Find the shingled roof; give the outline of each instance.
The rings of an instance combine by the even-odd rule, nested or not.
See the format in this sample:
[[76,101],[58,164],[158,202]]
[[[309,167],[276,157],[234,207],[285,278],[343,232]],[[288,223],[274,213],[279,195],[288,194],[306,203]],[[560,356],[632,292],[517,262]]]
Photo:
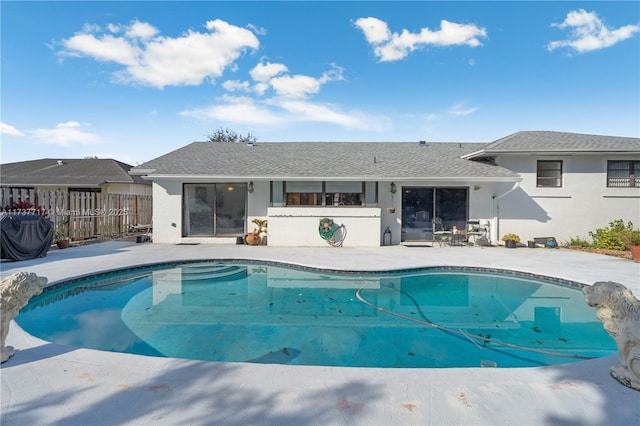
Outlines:
[[149,185],[151,183],[138,176],[133,176],[128,173],[133,166],[111,159],[54,159],[49,158],[43,159],[2,164],[0,168],[0,185],[5,186],[47,186],[96,188],[108,183],[137,184]]
[[593,135],[550,131],[521,131],[505,137],[486,145],[479,151],[463,157],[466,158],[476,158],[506,153],[574,153],[578,152],[587,153],[640,153],[640,138]]
[[205,142],[195,142],[131,169],[133,174],[148,174],[151,178],[170,177],[184,178],[191,177],[253,179],[325,180],[334,179],[352,180],[409,179],[445,179],[449,180],[478,179],[511,181],[520,180],[518,175],[502,167],[481,162],[463,160],[460,156],[479,150],[485,144],[469,143],[367,142],[305,142],[257,143],[250,145],[239,143]]

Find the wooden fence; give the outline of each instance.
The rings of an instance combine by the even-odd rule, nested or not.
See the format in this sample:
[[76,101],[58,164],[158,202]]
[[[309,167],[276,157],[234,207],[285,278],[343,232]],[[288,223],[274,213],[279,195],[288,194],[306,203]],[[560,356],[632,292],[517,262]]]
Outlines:
[[[18,203],[26,201],[33,205],[35,210],[42,211],[55,225],[56,232],[60,231],[71,238],[77,240],[96,237],[112,237],[128,233],[135,225],[147,225],[152,223],[152,195],[107,194],[96,192],[39,190],[30,189],[2,187],[0,191],[1,207],[5,210]],[[29,213],[28,209],[20,209],[19,213]]]

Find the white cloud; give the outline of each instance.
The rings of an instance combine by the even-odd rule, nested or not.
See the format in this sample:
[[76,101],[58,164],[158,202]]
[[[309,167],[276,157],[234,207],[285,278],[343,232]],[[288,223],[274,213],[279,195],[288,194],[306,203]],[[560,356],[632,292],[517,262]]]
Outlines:
[[256,25],[252,24],[248,24],[247,27],[248,28],[256,34],[262,36],[266,35],[267,33],[266,29],[262,27],[257,27]]
[[280,99],[273,102],[273,104],[288,112],[291,116],[291,120],[302,122],[314,122],[335,124],[346,128],[362,130],[373,130],[380,129],[384,121],[378,118],[368,117],[362,114],[349,114],[340,112],[330,105],[323,105],[305,101],[286,99]]
[[59,123],[54,129],[38,129],[30,130],[29,134],[41,144],[51,144],[65,147],[69,147],[75,145],[87,145],[95,143],[98,139],[96,135],[85,131],[80,128],[84,127],[78,122],[66,122],[64,123]]
[[256,84],[251,87],[249,83],[232,80],[223,83],[222,87],[231,93],[240,90],[263,97],[271,87],[274,95],[258,99],[248,96],[238,96],[224,95],[218,99],[216,104],[203,108],[183,111],[180,115],[193,117],[201,120],[265,126],[279,126],[297,122],[310,122],[331,123],[348,128],[365,129],[374,129],[379,127],[379,123],[385,122],[384,118],[370,118],[363,114],[338,112],[336,107],[300,100],[320,91],[322,85],[332,81],[344,80],[342,68],[334,64],[319,77],[303,75],[289,75],[286,65],[279,63],[261,62],[249,72]]
[[303,97],[309,94],[314,94],[319,92],[322,83],[319,79],[303,75],[288,76],[277,77],[269,81],[271,85],[280,96],[296,98]]
[[247,96],[241,97],[226,95],[219,99],[218,103],[205,108],[183,111],[181,115],[195,118],[200,120],[269,127],[286,125],[298,122],[328,123],[352,129],[367,130],[377,130],[388,126],[388,120],[384,117],[373,117],[365,114],[340,112],[337,108],[331,105],[324,105],[307,101],[278,97],[259,101]]
[[24,133],[12,126],[4,123],[0,122],[0,134],[17,137],[25,137]]
[[433,113],[429,113],[425,116],[425,120],[428,122],[434,122],[438,119],[438,115]]
[[466,100],[453,105],[446,109],[441,111],[427,113],[420,116],[424,121],[424,124],[428,126],[423,129],[426,131],[432,131],[438,128],[442,128],[445,126],[449,125],[453,122],[457,122],[461,118],[465,117],[474,113],[479,110],[479,107],[468,107]]
[[370,44],[383,44],[392,38],[392,34],[385,22],[373,17],[366,18],[359,18],[355,23],[355,25],[362,30],[367,40]]
[[487,38],[486,30],[473,24],[460,24],[442,20],[439,30],[433,31],[428,28],[422,28],[418,33],[413,33],[405,29],[400,33],[392,33],[389,29],[387,23],[375,17],[360,18],[355,21],[355,26],[362,30],[367,40],[374,48],[374,53],[380,62],[387,62],[400,60],[406,57],[410,53],[425,46],[434,46],[439,47],[443,46],[462,45],[473,47],[481,46],[480,38]]
[[125,34],[127,38],[131,39],[138,38],[143,40],[147,40],[152,38],[161,32],[156,28],[150,24],[142,22],[136,20],[125,30]]
[[222,87],[226,90],[230,92],[237,91],[243,91],[245,92],[250,90],[250,86],[249,82],[245,81],[242,82],[237,80],[228,80],[222,83]]
[[250,75],[254,81],[259,82],[266,82],[280,74],[287,72],[288,68],[283,64],[266,62],[266,63],[259,62],[250,72]]
[[284,124],[287,119],[280,114],[272,112],[267,106],[258,103],[253,99],[249,97],[235,97],[226,95],[221,98],[219,103],[200,109],[182,111],[180,115],[196,118],[200,120],[252,125],[259,125],[276,126]]
[[232,68],[236,60],[249,49],[256,50],[259,46],[259,41],[250,30],[231,25],[221,20],[213,20],[206,23],[207,32],[198,32],[191,30],[175,38],[161,36],[159,30],[147,23],[135,21],[128,26],[109,25],[108,30],[112,33],[105,33],[97,26],[85,26],[82,31],[69,38],[61,41],[64,48],[58,53],[63,56],[80,57],[90,57],[99,61],[115,63],[123,67],[114,74],[115,80],[125,83],[135,83],[158,88],[167,86],[198,85],[208,78],[213,79],[220,77],[226,68]]
[[636,33],[640,30],[640,26],[636,25],[627,25],[616,29],[612,28],[608,28],[595,12],[587,12],[583,9],[578,9],[568,13],[565,19],[562,23],[555,23],[551,25],[560,29],[569,29],[569,34],[568,39],[550,42],[546,47],[550,51],[565,47],[572,49],[577,53],[581,53],[611,47],[619,42],[632,37]]
[[291,76],[287,75],[273,78],[269,82],[279,96],[291,98],[301,98],[311,94],[318,93],[322,85],[332,81],[343,80],[343,69],[335,65],[332,65],[332,70],[325,72],[322,76],[318,78],[302,75],[295,75]]
[[465,102],[462,102],[454,105],[447,110],[447,113],[451,115],[458,116],[466,116],[471,114],[478,110],[480,108],[474,107],[467,107],[465,106]]
[[140,52],[136,46],[132,46],[127,40],[109,35],[105,35],[99,39],[91,34],[78,34],[64,42],[66,50],[62,54],[74,57],[89,56],[99,61],[114,62],[124,65],[130,66],[134,65]]

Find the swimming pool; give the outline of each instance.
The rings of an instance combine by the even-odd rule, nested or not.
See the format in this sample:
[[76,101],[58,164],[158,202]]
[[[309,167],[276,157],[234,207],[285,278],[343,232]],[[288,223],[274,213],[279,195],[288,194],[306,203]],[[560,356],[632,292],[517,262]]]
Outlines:
[[299,267],[269,262],[226,260],[173,263],[123,270],[56,284],[32,300],[15,320],[31,335],[63,345],[146,355],[218,361],[364,367],[413,368],[438,367],[519,367],[557,364],[616,353],[615,344],[603,329],[592,308],[586,305],[578,283],[513,272],[473,268],[436,267],[389,272],[340,272]]

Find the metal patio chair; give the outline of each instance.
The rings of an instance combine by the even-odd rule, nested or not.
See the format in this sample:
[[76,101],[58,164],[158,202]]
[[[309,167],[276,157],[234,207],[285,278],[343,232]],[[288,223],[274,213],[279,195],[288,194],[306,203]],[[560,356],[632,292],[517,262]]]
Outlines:
[[451,241],[452,231],[445,230],[442,221],[442,219],[438,217],[434,217],[432,222],[433,224],[433,241],[439,243],[440,248],[445,244],[450,244]]

